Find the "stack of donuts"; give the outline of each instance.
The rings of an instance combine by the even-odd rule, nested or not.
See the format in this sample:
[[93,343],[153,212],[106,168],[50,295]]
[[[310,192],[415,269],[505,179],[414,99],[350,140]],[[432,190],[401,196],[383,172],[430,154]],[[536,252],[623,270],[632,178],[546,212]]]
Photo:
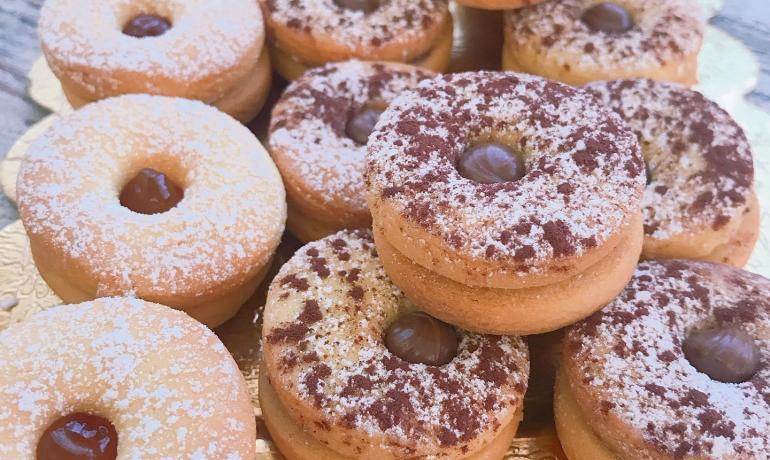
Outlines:
[[[568,459],[764,459],[770,451],[770,281],[743,270],[758,238],[760,205],[755,191],[752,151],[744,133],[728,113],[692,89],[704,27],[696,0],[460,0],[451,8],[446,0],[46,0],[39,27],[42,52],[76,111],[62,117],[29,146],[16,183],[19,211],[39,273],[64,303],[0,332],[0,457],[26,459],[256,459],[254,406],[233,358],[211,329],[230,321],[261,284],[270,284],[262,320],[258,407],[275,445],[287,459],[503,459],[526,413],[525,394],[547,388],[560,441]],[[501,69],[449,73],[455,11],[500,10]],[[280,267],[277,247],[289,237],[305,243]],[[269,118],[263,144],[244,123]],[[543,336],[559,340],[558,353],[543,352]],[[555,379],[533,379],[538,369],[550,367]]]

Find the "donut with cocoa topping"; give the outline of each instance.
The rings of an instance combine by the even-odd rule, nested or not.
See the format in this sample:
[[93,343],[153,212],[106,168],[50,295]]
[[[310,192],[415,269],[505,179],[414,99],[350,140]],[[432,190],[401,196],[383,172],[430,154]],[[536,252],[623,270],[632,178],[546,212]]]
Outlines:
[[531,7],[505,12],[504,20],[503,68],[534,74],[576,85],[598,80],[645,78],[677,82],[693,86],[697,81],[697,61],[703,38],[705,25],[699,2],[695,0],[618,0],[614,2],[601,2],[597,0],[550,0]]
[[227,458],[254,459],[256,430],[253,408],[245,380],[233,358],[214,333],[182,312],[134,298],[101,298],[91,302],[59,306],[35,314],[0,333],[0,414],[0,456],[5,459],[36,460],[87,459],[96,460],[167,458]]
[[310,68],[333,62],[354,59],[408,63],[436,71],[443,71],[448,66],[452,44],[452,20],[447,0],[424,0],[417,2],[410,0],[259,0],[262,5],[268,31],[268,44],[275,70],[288,80],[294,80]]
[[293,460],[360,458],[392,459],[401,458],[444,458],[501,460],[509,447],[522,416],[522,406],[529,370],[527,346],[520,337],[488,336],[464,331],[421,312],[390,282],[378,258],[370,230],[344,230],[303,247],[282,268],[270,286],[263,322],[263,370],[260,374],[260,404],[267,427],[282,454]]
[[267,49],[263,46],[265,39],[264,21],[259,6],[252,0],[166,0],[158,1],[46,0],[41,11],[39,33],[42,50],[50,67],[61,82],[65,94],[72,105],[77,108],[93,101],[124,94],[141,93],[197,99],[214,106],[243,122],[253,119],[266,100],[271,85],[271,68]]
[[556,387],[555,418],[558,434],[565,452],[570,459],[750,459],[765,458],[770,450],[770,392],[768,359],[770,349],[770,280],[727,265],[700,261],[669,260],[643,262],[638,267],[632,281],[618,298],[599,312],[567,330]]
[[637,139],[620,118],[582,90],[540,78],[511,72],[480,72],[438,76],[396,99],[383,114],[368,143],[366,181],[378,250],[389,275],[410,299],[435,317],[474,331],[504,334],[529,334],[558,329],[588,315],[614,298],[630,278],[641,251],[642,235],[641,199],[644,188],[644,165]]
[[751,147],[743,131],[728,113],[699,93],[678,85],[643,79],[589,83],[585,88],[622,117],[638,137],[647,166],[648,183],[642,203],[645,229],[643,257],[649,259],[672,258],[702,259],[742,266],[748,261],[758,237],[760,216],[758,200],[753,190],[754,173]]
[[253,293],[264,276],[284,230],[286,214],[285,194],[279,173],[264,148],[246,127],[214,108],[193,100],[144,95],[127,95],[92,103],[58,120],[30,145],[20,169],[17,185],[19,213],[30,241],[32,256],[43,278],[63,301],[74,303],[105,296],[130,295],[183,310],[213,328],[229,319]]
[[309,71],[289,86],[273,108],[269,133],[268,149],[282,176],[287,190],[288,210],[287,228],[304,242],[316,240],[345,228],[367,228],[371,226],[371,215],[367,206],[363,176],[365,144],[381,113],[396,96],[434,74],[406,64],[347,61],[342,63],[332,63]]

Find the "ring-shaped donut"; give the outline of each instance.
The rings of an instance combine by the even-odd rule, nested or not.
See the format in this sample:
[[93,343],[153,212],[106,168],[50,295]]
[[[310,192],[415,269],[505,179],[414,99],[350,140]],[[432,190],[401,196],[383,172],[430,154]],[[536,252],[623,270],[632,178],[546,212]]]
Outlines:
[[448,66],[452,44],[452,19],[446,0],[428,0],[417,2],[410,0],[380,0],[373,11],[361,11],[342,7],[335,0],[259,0],[262,5],[270,38],[268,44],[276,70],[287,79],[292,80],[297,78],[310,68],[333,62],[354,59],[408,63],[436,71],[443,71]]
[[[33,258],[46,281],[65,302],[73,303],[108,295],[131,295],[181,309],[212,327],[227,321],[256,289],[280,240],[286,217],[285,194],[279,173],[267,153],[248,129],[214,108],[196,101],[145,95],[129,95],[95,102],[59,120],[29,147],[19,173],[18,186],[19,212],[30,240]],[[184,190],[184,197],[175,207],[159,214],[140,214],[121,205],[119,197],[122,187],[144,167],[161,171]]]
[[[324,239],[308,244],[283,266],[271,285],[264,313],[263,334],[263,355],[269,389],[259,388],[268,428],[281,449],[302,459],[331,458],[420,458],[434,456],[444,458],[502,458],[518,424],[529,368],[527,347],[521,338],[509,336],[488,336],[457,330],[459,345],[457,354],[447,365],[435,366],[407,362],[390,352],[385,343],[385,330],[401,315],[416,309],[390,281],[377,257],[371,232],[367,230],[343,230]],[[303,432],[308,444],[291,437]],[[305,448],[306,444],[321,447],[320,451]]]
[[692,85],[697,82],[697,60],[706,26],[698,2],[694,0],[617,0],[609,3],[624,8],[633,19],[633,27],[626,31],[608,32],[592,29],[580,18],[585,12],[601,3],[597,0],[561,0],[544,2],[531,7],[508,11],[504,15],[504,27],[503,68],[538,75],[576,85],[598,80],[626,79],[643,77]]
[[105,418],[117,431],[117,458],[254,458],[256,429],[250,397],[243,377],[234,360],[214,333],[185,314],[163,306],[130,298],[102,298],[91,302],[59,306],[36,314],[0,334],[0,453],[3,458],[33,460],[38,443],[46,428],[58,419],[76,413],[86,413]]
[[643,257],[649,259],[673,258],[702,259],[742,266],[748,260],[759,235],[759,208],[753,188],[754,172],[751,147],[743,131],[727,112],[697,92],[675,84],[643,79],[596,82],[584,87],[604,104],[619,114],[638,137],[647,166],[648,184],[642,201],[645,230]]
[[[224,4],[218,0],[104,1],[90,0],[49,0],[42,8],[39,26],[41,47],[50,67],[61,81],[66,95],[76,107],[103,98],[132,93],[143,93],[196,99],[217,106],[243,121],[252,119],[266,98],[270,83],[269,59],[263,47],[265,37],[263,17],[259,6],[250,0],[229,0]],[[139,14],[153,14],[167,19],[172,27],[161,36],[138,38],[122,33],[124,25]]]
[[367,204],[363,175],[364,171],[366,146],[351,138],[347,133],[346,125],[356,113],[369,107],[382,110],[401,93],[434,74],[416,67],[398,63],[355,61],[329,64],[310,70],[288,87],[273,108],[268,146],[271,155],[282,175],[287,190],[288,210],[287,226],[297,237],[306,242],[317,240],[345,228],[365,228],[371,226],[371,216]]
[[[638,267],[633,280],[617,299],[599,312],[569,329],[566,335],[557,385],[555,410],[557,430],[566,452],[573,458],[623,458],[690,459],[764,458],[770,450],[770,410],[767,403],[770,398],[770,368],[767,364],[770,342],[770,280],[727,265],[696,261],[669,260],[643,262]],[[761,357],[759,369],[749,380],[742,383],[724,383],[713,379],[693,366],[683,352],[683,345],[691,331],[710,328],[737,327],[753,338]]]

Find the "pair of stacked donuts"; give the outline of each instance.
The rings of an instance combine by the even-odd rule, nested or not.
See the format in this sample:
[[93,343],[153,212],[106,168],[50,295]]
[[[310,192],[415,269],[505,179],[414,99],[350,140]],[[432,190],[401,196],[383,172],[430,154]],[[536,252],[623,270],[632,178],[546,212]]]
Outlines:
[[[31,146],[18,179],[19,208],[40,273],[65,302],[128,294],[181,309],[212,327],[230,318],[261,281],[285,226],[308,243],[272,281],[264,316],[260,401],[267,427],[288,458],[502,458],[520,423],[530,357],[522,335],[559,329],[605,308],[568,331],[556,402],[559,435],[570,458],[756,457],[767,451],[765,339],[767,281],[732,268],[699,262],[645,262],[634,270],[639,258],[696,258],[743,265],[759,232],[751,152],[742,130],[718,107],[684,87],[642,79],[599,82],[580,88],[514,72],[475,72],[440,76],[404,62],[445,63],[451,20],[445,2],[273,2],[263,2],[274,68],[289,78],[324,62],[356,57],[400,62],[345,61],[310,69],[290,85],[273,109],[267,153],[246,128],[201,102],[147,95],[120,96],[87,105],[51,128]],[[61,439],[84,439],[109,457],[253,458],[254,422],[243,382],[220,342],[184,315],[147,302],[119,298],[54,309],[0,337],[0,391],[23,431],[8,417],[0,426],[0,449],[11,457],[30,457],[37,447],[60,459]],[[257,98],[241,98],[238,111],[224,102],[259,86],[248,82],[265,64],[261,13],[251,1],[224,12],[215,1],[82,3],[78,12],[47,2],[41,26],[44,50],[73,104],[135,91],[197,98],[245,120],[258,110]],[[649,64],[648,46],[663,69],[669,51],[681,57],[700,46],[699,23],[679,39],[680,28],[646,28],[617,48]],[[560,16],[538,10],[574,4],[550,1],[514,12],[563,33]],[[687,1],[634,4],[687,26]],[[670,77],[637,69],[630,76]],[[540,41],[572,40],[548,34]]]

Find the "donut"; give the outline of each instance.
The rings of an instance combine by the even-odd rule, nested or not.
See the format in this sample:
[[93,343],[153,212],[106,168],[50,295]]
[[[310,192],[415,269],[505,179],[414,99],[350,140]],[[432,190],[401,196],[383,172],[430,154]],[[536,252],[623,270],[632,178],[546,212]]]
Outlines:
[[507,11],[504,16],[503,68],[538,75],[576,85],[598,80],[645,78],[676,82],[692,86],[697,82],[697,59],[702,44],[705,26],[697,0],[618,0],[614,2],[599,2],[595,0],[549,0],[529,8]]
[[616,114],[600,105],[585,91],[537,77],[509,72],[476,72],[440,76],[424,82],[395,100],[383,114],[367,145],[366,183],[378,252],[389,275],[411,300],[435,317],[473,331],[498,334],[529,334],[552,331],[583,318],[614,298],[630,278],[641,250],[643,235],[640,205],[644,187],[644,165],[637,139]]
[[268,149],[282,176],[287,190],[288,212],[287,226],[292,233],[305,242],[316,240],[334,233],[343,228],[367,228],[371,226],[371,216],[367,206],[363,175],[366,140],[380,114],[397,95],[424,79],[432,77],[434,73],[404,64],[348,61],[340,63],[332,63],[309,71],[290,85],[273,108],[269,133]]
[[746,263],[759,236],[759,205],[753,189],[753,161],[751,147],[743,131],[727,112],[701,94],[679,85],[643,79],[597,82],[587,85],[586,89],[621,116],[638,137],[647,166],[648,183],[643,200],[645,238],[642,255],[645,259],[679,258],[708,260],[742,266]]
[[542,2],[543,0],[457,0],[457,3],[469,7],[487,10],[506,10],[522,8]]
[[448,66],[452,44],[452,18],[449,12],[447,0],[425,0],[418,2],[410,0],[259,0],[262,6],[268,33],[268,45],[275,70],[287,80],[294,80],[310,68],[332,62],[354,59],[408,63],[436,71],[443,71]]
[[33,258],[43,278],[64,302],[75,303],[103,296],[130,295],[183,310],[213,328],[230,318],[255,290],[268,267],[283,232],[286,213],[285,194],[279,174],[266,151],[244,126],[210,106],[191,100],[144,95],[126,95],[93,103],[57,121],[29,147],[21,166],[17,184],[19,213],[29,238]]
[[514,436],[522,414],[522,403],[529,371],[527,344],[518,336],[487,336],[463,331],[421,312],[390,282],[378,258],[370,230],[345,230],[304,246],[282,268],[270,287],[263,317],[263,368],[259,388],[260,405],[269,432],[282,454],[289,459],[410,458],[502,459]]
[[665,260],[643,262],[638,267],[632,281],[620,296],[600,312],[573,326],[567,332],[556,386],[555,409],[556,428],[565,452],[570,459],[765,459],[770,449],[770,389],[767,357],[770,347],[770,280],[728,265],[702,261]]
[[271,70],[269,55],[263,47],[265,36],[263,17],[259,6],[252,0],[169,0],[156,1],[136,0],[107,1],[93,0],[47,0],[40,11],[39,34],[42,51],[50,67],[61,82],[65,94],[72,105],[77,108],[97,100],[130,93],[140,93],[196,99],[215,106],[243,122],[253,119],[264,103],[270,88]]
[[178,458],[254,459],[256,431],[253,409],[244,379],[231,355],[211,331],[185,314],[160,305],[130,298],[102,298],[91,302],[59,306],[36,314],[0,334],[0,453],[2,458],[47,460],[77,458],[101,459]]

